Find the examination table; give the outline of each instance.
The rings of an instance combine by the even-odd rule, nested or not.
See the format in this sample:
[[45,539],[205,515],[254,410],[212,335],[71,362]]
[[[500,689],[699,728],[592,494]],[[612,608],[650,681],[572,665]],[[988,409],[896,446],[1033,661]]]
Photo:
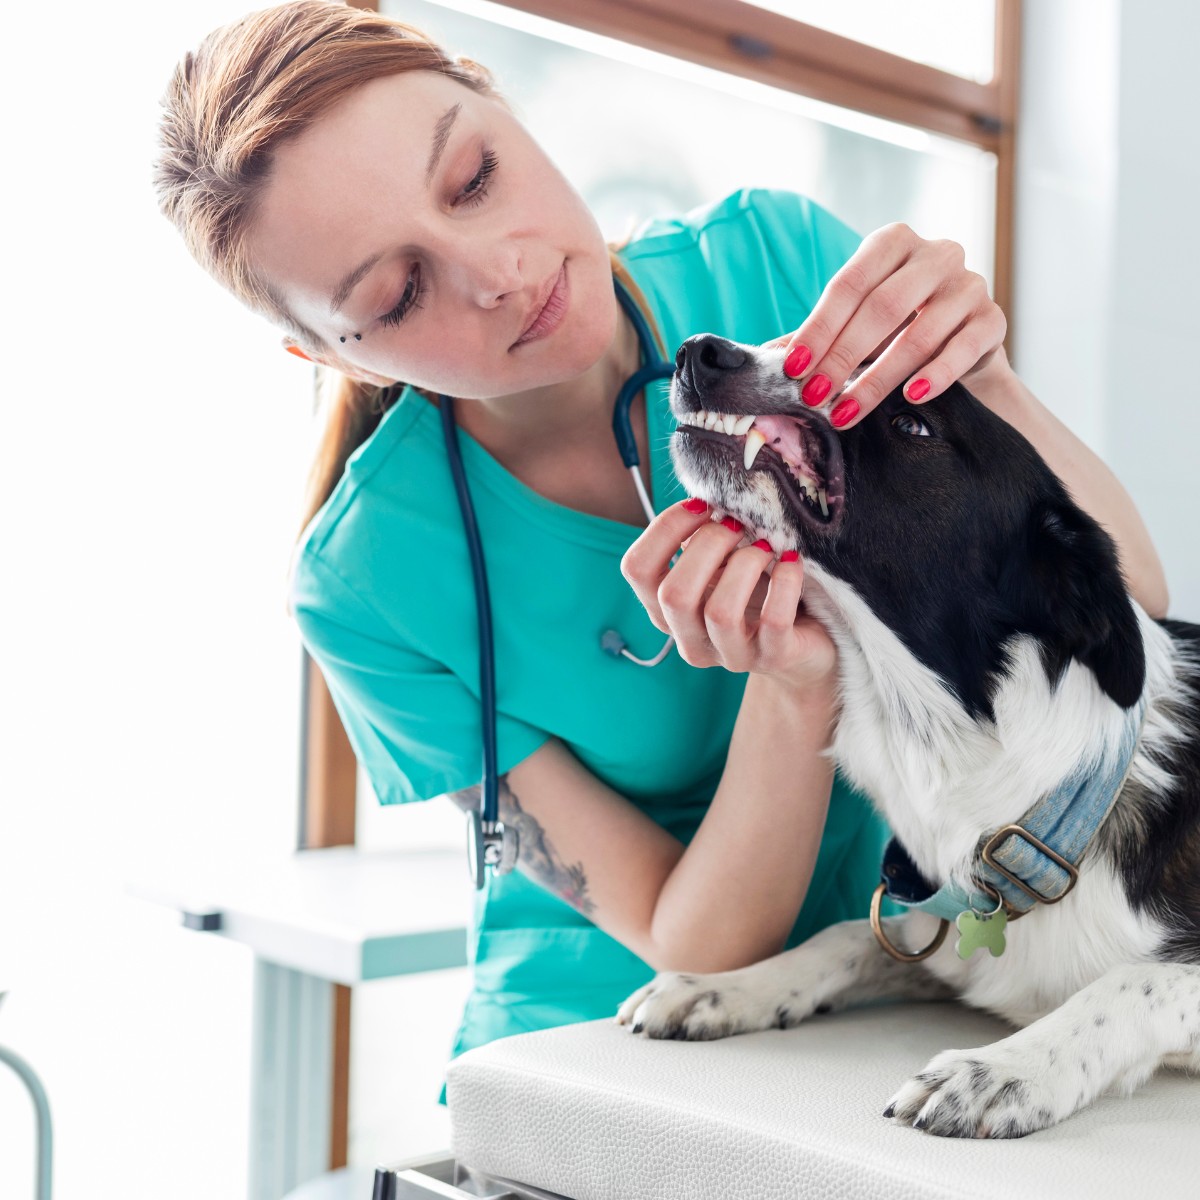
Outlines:
[[1163,1070],[1131,1097],[1106,1096],[1059,1125],[1018,1140],[982,1141],[937,1138],[895,1123],[880,1115],[895,1090],[940,1050],[984,1045],[1012,1033],[1012,1027],[953,1002],[880,1006],[815,1017],[795,1029],[766,1031],[713,1042],[649,1041],[605,1020],[506,1038],[466,1053],[449,1065],[448,1088],[453,1140],[452,1156],[389,1165],[376,1171],[373,1200],[427,1200],[431,1197],[566,1198],[573,1200],[766,1200],[811,1197],[851,1200],[1140,1198],[1167,1200],[1200,1197],[1200,1077]]

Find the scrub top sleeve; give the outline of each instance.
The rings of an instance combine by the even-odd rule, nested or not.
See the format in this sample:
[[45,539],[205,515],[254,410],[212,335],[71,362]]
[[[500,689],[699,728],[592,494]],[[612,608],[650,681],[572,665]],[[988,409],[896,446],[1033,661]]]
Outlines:
[[[386,805],[424,800],[481,783],[483,773],[481,703],[458,677],[441,664],[389,638],[384,621],[327,566],[309,554],[296,565],[291,584],[292,609],[305,645],[321,670],[357,758],[369,778],[379,802]],[[550,737],[548,733],[500,711],[497,721],[497,767],[500,775],[528,757]]]
[[814,308],[826,285],[858,248],[862,240],[859,234],[812,200],[794,192],[778,189],[754,188],[746,192],[746,209],[755,221],[769,261],[777,277],[789,290],[796,303],[795,321],[791,328],[780,330],[779,334],[792,333]]

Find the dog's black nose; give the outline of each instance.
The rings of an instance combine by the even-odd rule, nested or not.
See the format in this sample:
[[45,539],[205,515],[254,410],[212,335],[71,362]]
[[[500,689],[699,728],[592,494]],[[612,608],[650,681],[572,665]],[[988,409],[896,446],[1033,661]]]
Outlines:
[[680,346],[675,359],[676,370],[682,383],[699,397],[719,386],[728,374],[742,367],[749,358],[744,350],[728,340],[712,334],[703,334],[691,337]]

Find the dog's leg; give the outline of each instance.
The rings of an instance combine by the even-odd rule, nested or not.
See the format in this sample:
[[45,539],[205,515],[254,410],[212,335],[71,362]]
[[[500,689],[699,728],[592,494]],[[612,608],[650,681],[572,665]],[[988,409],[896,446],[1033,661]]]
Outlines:
[[941,1136],[1011,1138],[1053,1126],[1112,1086],[1128,1095],[1162,1064],[1200,1069],[1200,966],[1172,963],[1145,963],[1118,966],[1070,998],[1057,1009],[1009,1037],[976,1050],[948,1050],[933,1058],[923,1071],[897,1092],[883,1114]]
[[[711,1040],[745,1032],[794,1026],[814,1013],[840,1009],[870,999],[944,999],[953,996],[951,989],[918,965],[898,963],[880,948],[867,920],[843,922],[825,929],[798,947],[742,969],[704,975],[670,972],[662,973],[622,1003],[615,1020],[654,1039]],[[882,923],[893,942],[900,943],[899,923],[905,918],[888,918]]]

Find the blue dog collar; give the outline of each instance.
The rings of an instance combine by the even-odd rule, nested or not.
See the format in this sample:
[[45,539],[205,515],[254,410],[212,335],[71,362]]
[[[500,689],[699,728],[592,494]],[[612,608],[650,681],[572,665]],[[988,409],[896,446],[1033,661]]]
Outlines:
[[1078,863],[1111,810],[1126,781],[1147,712],[1144,699],[1128,711],[1120,745],[1101,764],[1083,763],[1023,816],[1019,824],[1006,825],[980,840],[974,874],[980,889],[968,891],[949,882],[938,889],[924,878],[899,840],[893,837],[885,851],[880,875],[886,896],[899,904],[954,922],[964,911],[986,916],[1002,906],[1011,917],[1022,915],[1038,903],[1056,903],[1074,887]]

